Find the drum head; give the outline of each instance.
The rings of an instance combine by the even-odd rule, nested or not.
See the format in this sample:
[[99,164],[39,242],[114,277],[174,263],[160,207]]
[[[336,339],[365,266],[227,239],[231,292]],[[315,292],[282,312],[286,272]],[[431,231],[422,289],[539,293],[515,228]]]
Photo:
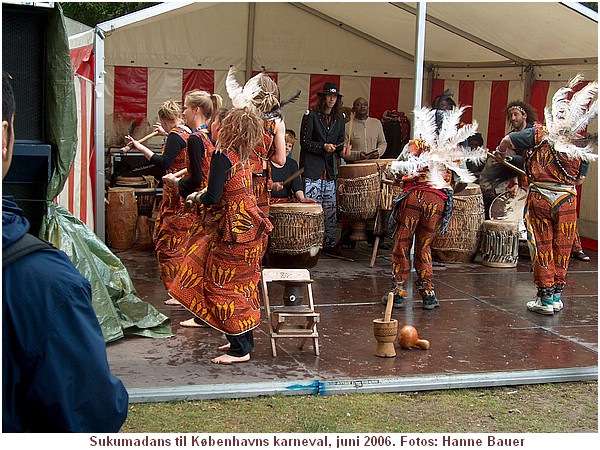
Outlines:
[[520,240],[526,240],[526,231],[523,216],[527,195],[527,191],[519,188],[516,192],[506,191],[495,198],[490,205],[490,219],[504,221],[512,221],[519,224]]
[[321,205],[316,203],[310,203],[291,202],[287,203],[274,203],[270,205],[270,209],[273,213],[292,212],[317,213],[322,213],[323,210]]

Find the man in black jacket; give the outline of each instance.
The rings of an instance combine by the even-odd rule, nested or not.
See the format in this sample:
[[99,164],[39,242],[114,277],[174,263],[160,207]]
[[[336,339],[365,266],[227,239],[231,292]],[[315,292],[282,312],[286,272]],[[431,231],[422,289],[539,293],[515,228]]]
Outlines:
[[317,108],[306,112],[302,120],[300,140],[301,147],[300,158],[300,167],[304,167],[305,187],[305,197],[313,199],[323,207],[324,217],[324,253],[337,253],[336,245],[337,217],[336,182],[338,171],[339,157],[344,157],[345,120],[342,111],[342,97],[336,83],[327,82],[318,94],[319,100]]

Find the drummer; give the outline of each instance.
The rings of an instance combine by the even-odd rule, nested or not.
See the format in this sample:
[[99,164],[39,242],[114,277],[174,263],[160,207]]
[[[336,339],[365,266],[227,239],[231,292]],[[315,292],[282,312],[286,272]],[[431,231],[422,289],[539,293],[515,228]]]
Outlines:
[[295,140],[295,132],[289,128],[285,133],[286,151],[286,163],[282,166],[277,164],[271,160],[271,176],[272,180],[271,189],[271,203],[285,203],[297,200],[298,202],[315,203],[315,200],[307,198],[304,195],[301,175],[299,175],[285,184],[283,182],[294,174],[298,173],[298,164],[291,156]]
[[354,100],[352,110],[354,117],[346,124],[345,135],[346,142],[348,143],[349,153],[344,159],[346,162],[351,163],[365,160],[378,159],[385,153],[387,146],[386,139],[383,130],[382,124],[378,119],[369,117],[369,103],[364,97],[359,97]]
[[[345,135],[345,139],[347,143],[347,155],[343,159],[348,163],[353,163],[368,160],[379,159],[385,152],[387,148],[387,144],[382,124],[378,119],[369,117],[369,102],[363,97],[359,97],[354,100],[352,110],[354,117],[346,124]],[[342,218],[341,243],[342,248],[355,248],[356,242],[349,239],[352,229],[350,222],[346,219]],[[368,235],[367,240],[370,245],[374,245],[375,237],[371,231]],[[391,244],[385,244],[381,241],[380,246],[387,249],[391,248]]]

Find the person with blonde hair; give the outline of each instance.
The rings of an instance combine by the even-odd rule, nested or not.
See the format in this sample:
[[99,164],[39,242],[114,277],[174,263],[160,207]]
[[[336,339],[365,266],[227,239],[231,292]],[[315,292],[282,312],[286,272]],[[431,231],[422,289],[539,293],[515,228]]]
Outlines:
[[[179,195],[179,191],[173,186],[165,183],[153,233],[153,240],[155,244],[155,253],[158,263],[161,278],[167,291],[179,267],[184,251],[184,245],[188,232],[193,222],[193,217],[190,210],[185,209],[183,198]],[[127,136],[130,144],[144,155],[148,160],[168,174],[172,174],[188,168],[189,162],[187,144],[191,132],[190,128],[183,124],[180,105],[175,100],[168,100],[161,105],[158,111],[159,122],[155,126],[155,130],[167,137],[161,155],[157,154],[131,137]],[[176,300],[170,298],[164,301],[168,305],[179,305]]]
[[222,121],[216,150],[212,157],[207,189],[191,195],[187,199],[207,208],[204,220],[206,234],[195,243],[194,251],[187,254],[180,271],[171,288],[171,294],[187,309],[203,322],[225,334],[229,343],[219,348],[227,353],[211,360],[217,364],[231,364],[249,361],[254,345],[252,330],[260,324],[260,300],[258,288],[261,275],[264,238],[272,229],[272,224],[258,206],[253,192],[251,154],[263,136],[263,120],[248,108],[231,110]]

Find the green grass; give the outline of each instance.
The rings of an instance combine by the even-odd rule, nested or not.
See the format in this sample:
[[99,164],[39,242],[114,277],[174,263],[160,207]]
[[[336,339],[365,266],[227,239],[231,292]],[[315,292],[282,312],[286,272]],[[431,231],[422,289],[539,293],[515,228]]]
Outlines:
[[130,404],[128,418],[121,431],[132,433],[180,432],[185,433],[209,432],[220,433],[280,433],[284,432],[297,433],[368,433],[372,432],[391,433],[461,433],[522,432],[526,433],[571,432],[598,432],[598,382],[574,382],[481,389],[450,390],[407,393],[338,395],[334,396],[284,396],[226,400],[209,400],[166,403]]

